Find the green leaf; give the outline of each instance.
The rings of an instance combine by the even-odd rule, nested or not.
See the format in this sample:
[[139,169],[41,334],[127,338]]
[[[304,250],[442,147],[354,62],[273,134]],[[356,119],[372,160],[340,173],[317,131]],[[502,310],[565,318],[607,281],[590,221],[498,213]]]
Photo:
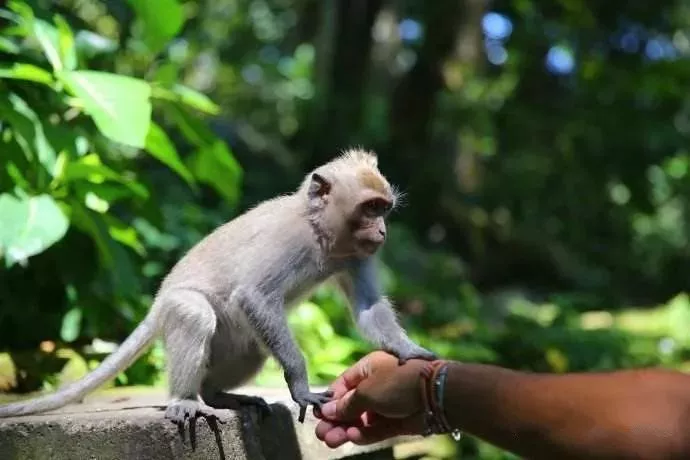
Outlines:
[[65,71],[57,75],[73,93],[80,99],[85,111],[93,118],[99,130],[107,137],[115,141],[138,148],[144,148],[151,121],[150,85],[144,81],[130,77],[95,71]]
[[169,40],[176,36],[181,29],[185,21],[183,8],[177,0],[128,0],[143,25],[144,31],[144,40],[150,50],[155,53],[161,50]]
[[117,41],[111,39],[87,30],[81,30],[76,34],[75,44],[79,54],[87,58],[93,57],[102,54],[107,54],[112,53],[118,49],[119,45]]
[[0,251],[6,260],[7,265],[10,266],[17,262],[24,262],[30,257],[42,252],[58,241],[63,238],[69,226],[69,222],[53,198],[47,195],[19,198],[9,194],[1,194],[0,199]]
[[146,140],[146,150],[153,156],[176,172],[179,175],[190,185],[194,183],[194,179],[191,173],[186,167],[179,157],[174,145],[170,140],[164,130],[156,123],[152,122]]
[[46,57],[55,71],[62,71],[65,67],[60,55],[59,33],[55,27],[43,20],[35,19],[33,22],[33,32],[34,36],[38,41],[41,46]]
[[90,235],[94,241],[98,250],[101,264],[106,272],[115,292],[122,297],[141,291],[141,281],[137,275],[136,270],[124,247],[111,238],[105,217],[89,210],[79,202],[75,200],[70,202],[73,222],[76,227]]
[[176,104],[167,104],[168,113],[175,122],[187,140],[199,147],[211,146],[218,139],[211,130],[207,127],[203,121],[198,118],[191,115],[188,111]]
[[[2,160],[0,166],[4,171],[0,172],[0,185],[4,189],[11,189],[6,184],[11,183],[23,190],[33,190],[31,183],[37,168],[42,168],[39,164],[31,161],[17,141],[16,134],[11,137],[0,142],[0,149]],[[12,132],[11,128],[5,132]],[[0,114],[2,106],[0,103]]]
[[114,240],[134,250],[138,255],[145,255],[146,250],[139,238],[139,235],[135,228],[109,215],[104,215],[105,222],[108,226],[108,233]]
[[58,37],[57,37],[60,54],[64,68],[67,70],[74,70],[77,66],[77,59],[74,36],[72,31],[69,25],[61,15],[55,15],[54,20],[57,26]]
[[159,84],[166,88],[174,85],[180,78],[180,64],[166,61],[159,64],[152,72],[152,80],[157,84]]
[[184,85],[178,84],[174,84],[170,89],[158,87],[154,89],[153,96],[159,98],[179,102],[203,112],[214,115],[218,114],[220,110],[219,106],[212,101],[212,100],[202,93]]
[[107,166],[102,164],[100,158],[97,154],[88,154],[76,161],[67,163],[64,167],[63,172],[63,180],[68,181],[74,181],[82,179],[94,184],[101,184],[107,181],[112,181],[120,183],[127,188],[133,193],[141,198],[148,198],[149,194],[145,187],[135,181],[126,179],[121,175]]
[[179,84],[175,84],[172,89],[177,94],[181,97],[181,102],[182,102],[198,110],[211,114],[218,114],[220,111],[220,107],[204,94],[187,86]]
[[4,119],[12,126],[16,141],[24,151],[28,159],[33,161],[38,160],[52,176],[54,172],[54,168],[57,154],[46,137],[41,121],[38,116],[28,105],[25,101],[12,92],[6,99],[8,103],[0,97],[0,119]]
[[61,339],[66,342],[72,342],[78,338],[81,329],[82,315],[82,310],[78,308],[72,308],[63,316],[60,334]]
[[16,79],[23,80],[32,81],[48,85],[52,85],[54,81],[51,73],[35,65],[23,63],[16,63],[9,67],[0,67],[0,78]]
[[190,160],[190,167],[198,179],[214,187],[221,196],[232,205],[236,203],[239,197],[239,187],[242,176],[242,171],[239,165],[229,150],[226,144],[217,139],[213,144],[201,148],[194,154]]
[[5,37],[0,37],[0,51],[10,54],[19,54],[21,48],[15,43],[9,39]]

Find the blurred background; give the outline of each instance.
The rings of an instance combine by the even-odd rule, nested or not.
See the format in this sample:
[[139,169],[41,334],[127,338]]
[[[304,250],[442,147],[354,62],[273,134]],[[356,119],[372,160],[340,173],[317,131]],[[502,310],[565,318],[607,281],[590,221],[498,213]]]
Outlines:
[[[305,172],[353,145],[377,151],[382,171],[406,194],[405,205],[392,215],[390,239],[381,256],[382,279],[413,339],[449,358],[548,372],[613,369],[657,365],[685,369],[690,355],[690,303],[688,299],[690,163],[690,2],[483,0],[443,1],[377,0],[100,0],[12,1],[0,10],[0,350],[0,388],[7,398],[55,388],[84,374],[115,348],[145,315],[162,276],[183,253],[213,228],[263,199],[295,189]],[[325,384],[370,349],[355,332],[341,294],[326,284],[289,319],[307,357],[311,382]],[[438,438],[397,454],[402,458],[505,459],[511,456],[466,435],[459,444]],[[158,344],[111,385],[165,385],[164,354]],[[255,382],[262,385],[284,385],[278,367],[271,361]]]

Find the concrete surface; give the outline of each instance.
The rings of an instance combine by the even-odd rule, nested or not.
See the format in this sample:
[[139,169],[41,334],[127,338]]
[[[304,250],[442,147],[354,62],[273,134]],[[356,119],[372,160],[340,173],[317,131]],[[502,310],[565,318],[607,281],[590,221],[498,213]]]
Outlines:
[[262,396],[271,404],[274,414],[262,420],[253,408],[248,408],[242,411],[215,410],[219,423],[198,419],[192,428],[181,435],[176,426],[164,419],[165,395],[161,390],[131,392],[112,390],[90,396],[81,404],[74,404],[50,413],[20,417],[0,419],[0,460],[166,460],[170,459],[309,460],[343,459],[348,458],[364,460],[393,460],[392,447],[398,440],[392,440],[366,447],[348,444],[335,450],[327,448],[314,435],[315,420],[309,408],[304,425],[297,422],[298,409],[285,390],[277,390],[244,388],[238,392]]

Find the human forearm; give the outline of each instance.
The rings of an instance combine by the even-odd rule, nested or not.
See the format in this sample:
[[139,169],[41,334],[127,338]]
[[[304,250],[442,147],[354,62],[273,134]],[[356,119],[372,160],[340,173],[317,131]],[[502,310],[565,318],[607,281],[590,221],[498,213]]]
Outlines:
[[685,433],[690,425],[690,377],[681,374],[655,370],[592,374],[544,375],[516,372],[492,366],[453,363],[450,367],[444,401],[445,411],[451,425],[528,458],[688,458],[690,454],[690,441]]

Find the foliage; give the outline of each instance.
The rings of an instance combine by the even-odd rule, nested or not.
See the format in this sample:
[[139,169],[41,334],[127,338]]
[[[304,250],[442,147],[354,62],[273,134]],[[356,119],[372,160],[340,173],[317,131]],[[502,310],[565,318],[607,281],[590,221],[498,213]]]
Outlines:
[[[184,85],[88,68],[94,54],[116,57],[117,47],[105,50],[88,47],[106,39],[90,32],[87,41],[78,46],[74,30],[60,14],[39,16],[26,2],[14,1],[1,13],[7,23],[2,33],[5,53],[0,71],[0,85],[7,99],[1,102],[3,167],[0,173],[0,252],[6,268],[0,276],[13,286],[13,292],[3,292],[0,325],[3,347],[25,348],[47,337],[69,343],[85,336],[119,337],[121,331],[143,315],[154,284],[140,282],[147,274],[140,262],[156,251],[156,246],[169,229],[161,210],[167,194],[155,192],[158,170],[144,156],[154,159],[183,181],[182,193],[199,194],[200,184],[209,184],[230,207],[238,203],[241,170],[227,146],[198,122],[198,113],[218,113],[218,108],[206,96]],[[191,150],[186,159],[180,155],[165,129],[181,132]],[[149,58],[155,50],[143,50],[138,58]],[[157,35],[155,40],[170,39],[173,34]],[[175,181],[169,173],[164,180]]]
[[[552,372],[660,365],[685,369],[689,355],[687,281],[690,256],[687,233],[688,171],[690,17],[686,2],[649,3],[577,1],[500,0],[496,2],[363,2],[299,0],[57,0],[12,0],[0,14],[0,128],[0,347],[11,355],[0,359],[0,388],[22,392],[52,387],[77,377],[96,365],[143,317],[163,275],[181,255],[211,229],[260,200],[293,189],[304,171],[356,143],[377,150],[383,171],[405,192],[404,204],[396,211],[381,262],[382,280],[414,339],[450,358]],[[369,349],[354,328],[341,293],[325,285],[291,314],[290,323],[307,358],[312,382],[326,383]],[[116,381],[117,385],[163,383],[165,359],[159,344]],[[431,447],[428,456],[493,459],[508,458],[499,450],[466,436],[459,445]],[[280,370],[272,360],[256,381],[262,384],[281,383]]]

